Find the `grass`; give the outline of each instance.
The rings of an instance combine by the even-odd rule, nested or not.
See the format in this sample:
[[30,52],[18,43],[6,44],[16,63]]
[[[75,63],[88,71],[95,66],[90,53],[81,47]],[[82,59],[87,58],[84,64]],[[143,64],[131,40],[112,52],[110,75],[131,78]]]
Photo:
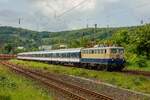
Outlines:
[[147,78],[143,76],[130,75],[126,75],[121,73],[113,72],[105,72],[89,70],[80,68],[70,67],[66,67],[59,65],[51,65],[43,63],[30,61],[13,60],[11,60],[11,62],[22,65],[26,65],[26,67],[30,68],[46,70],[52,72],[65,74],[77,76],[80,76],[88,78],[93,78],[100,79],[100,80],[111,84],[116,85],[123,88],[130,89],[132,90],[141,92],[150,94],[150,78]]
[[28,79],[22,76],[17,75],[11,72],[6,68],[4,66],[0,65],[0,100],[52,100],[52,98],[48,91],[49,90],[43,89],[37,85],[34,85],[37,83],[31,80],[28,80]]

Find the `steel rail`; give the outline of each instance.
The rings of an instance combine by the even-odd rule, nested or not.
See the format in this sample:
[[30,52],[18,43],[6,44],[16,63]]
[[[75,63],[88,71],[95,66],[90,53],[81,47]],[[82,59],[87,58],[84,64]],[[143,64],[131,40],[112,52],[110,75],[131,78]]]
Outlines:
[[146,71],[134,70],[124,70],[120,73],[130,74],[135,75],[141,75],[145,76],[150,77],[150,71]]
[[70,96],[68,97],[72,100],[88,100],[86,98],[79,96],[79,95],[69,91],[63,88],[61,88],[56,85],[49,82],[48,81],[47,79],[33,73],[27,70],[22,69],[18,67],[10,65],[10,64],[2,62],[1,64],[2,64],[8,67],[13,70],[25,75],[32,78],[33,79],[34,79],[41,82],[42,83],[59,91],[66,94],[68,96]]
[[22,70],[26,70],[31,73],[33,73],[37,75],[45,78],[53,81],[57,83],[59,83],[65,85],[67,87],[69,87],[79,91],[80,92],[87,94],[90,96],[91,96],[95,99],[93,100],[113,100],[113,99],[107,96],[96,92],[82,87],[72,84],[71,84],[67,82],[65,82],[61,80],[56,79],[56,78],[49,75],[49,76],[46,74],[42,72],[32,71],[34,70],[25,69],[22,67],[8,62],[4,62],[8,64],[8,65],[20,67]]

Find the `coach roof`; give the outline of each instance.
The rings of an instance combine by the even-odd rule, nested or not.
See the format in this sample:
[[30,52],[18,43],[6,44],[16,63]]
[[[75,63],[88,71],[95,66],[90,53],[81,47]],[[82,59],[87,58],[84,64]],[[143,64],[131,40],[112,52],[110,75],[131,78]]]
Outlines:
[[64,49],[54,50],[46,51],[42,51],[28,52],[20,53],[17,55],[21,55],[32,54],[41,54],[54,53],[77,53],[81,52],[81,49],[83,48],[77,48],[73,49]]

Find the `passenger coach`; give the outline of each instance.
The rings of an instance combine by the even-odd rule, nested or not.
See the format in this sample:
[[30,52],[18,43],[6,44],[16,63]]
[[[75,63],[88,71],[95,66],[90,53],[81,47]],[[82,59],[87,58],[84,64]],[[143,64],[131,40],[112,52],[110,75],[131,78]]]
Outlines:
[[30,60],[41,61],[50,63],[55,64],[61,64],[66,65],[66,64],[78,66],[78,67],[81,66],[87,68],[103,70],[107,70],[111,71],[118,70],[122,70],[124,67],[125,60],[124,59],[124,48],[122,47],[100,47],[96,48],[86,48],[68,49],[62,49],[58,50],[42,51],[33,52],[19,53],[17,56],[17,58],[23,60]]

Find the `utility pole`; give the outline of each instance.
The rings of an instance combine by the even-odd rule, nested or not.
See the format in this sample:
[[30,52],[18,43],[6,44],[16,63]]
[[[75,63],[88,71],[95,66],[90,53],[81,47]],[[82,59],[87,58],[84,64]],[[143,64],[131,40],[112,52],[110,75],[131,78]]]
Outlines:
[[54,15],[55,20],[57,18],[57,14],[55,10]]
[[94,31],[93,29],[94,33],[93,31],[93,37],[92,46],[94,46],[96,42],[95,38],[96,40],[96,36],[95,36],[97,32],[97,24],[94,24]]
[[143,18],[140,22],[141,25],[145,24],[144,23]]
[[86,26],[87,30],[89,27],[88,23]]
[[86,28],[89,28],[88,22],[88,18],[86,21],[87,23]]
[[19,26],[21,23],[21,18],[19,18]]
[[94,34],[95,33],[96,35],[97,29],[97,24],[95,24]]

